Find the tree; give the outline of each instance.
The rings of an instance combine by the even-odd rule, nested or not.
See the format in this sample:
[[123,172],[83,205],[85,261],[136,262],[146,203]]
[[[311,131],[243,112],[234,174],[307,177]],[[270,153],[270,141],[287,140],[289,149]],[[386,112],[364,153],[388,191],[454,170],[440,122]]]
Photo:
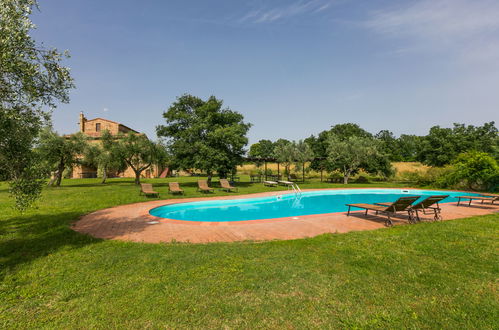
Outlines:
[[47,164],[49,169],[53,174],[53,178],[48,185],[60,186],[65,169],[71,169],[75,164],[79,164],[81,160],[81,156],[86,148],[86,137],[81,132],[70,136],[60,136],[49,128],[41,132],[40,143],[38,150]]
[[[272,141],[263,139],[250,146],[249,153],[248,151],[248,156],[252,158],[263,159],[268,159],[273,157],[274,145]],[[256,163],[257,167],[261,166],[262,162],[261,160],[257,160]]]
[[288,143],[281,143],[277,144],[274,150],[275,157],[278,163],[282,163],[284,165],[286,174],[289,181],[290,179],[290,166],[295,162],[297,158],[297,154],[296,145],[293,143],[288,141]]
[[116,137],[114,146],[112,147],[117,154],[135,173],[135,184],[140,184],[140,177],[143,171],[147,170],[154,164],[161,164],[166,161],[167,155],[165,148],[162,144],[151,141],[144,134],[135,134],[131,132],[125,135],[120,134]]
[[431,166],[442,166],[450,163],[457,153],[454,142],[453,143],[452,129],[448,128],[442,128],[438,126],[433,126],[430,130],[429,134],[422,139],[420,150],[418,154],[418,161]]
[[102,134],[101,140],[102,144],[88,145],[84,153],[85,154],[84,161],[85,163],[96,167],[102,175],[102,185],[107,181],[108,172],[122,172],[126,170],[127,164],[124,159],[120,156],[119,149],[115,147],[114,138],[109,131],[105,130]]
[[263,140],[260,140],[256,143],[250,146],[250,150],[249,150],[248,154],[250,157],[259,158],[273,158],[274,144],[271,140],[261,139]]
[[304,140],[311,148],[315,156],[313,160],[311,161],[310,166],[311,170],[320,171],[321,181],[322,183],[323,179],[323,173],[327,168],[327,139],[329,135],[329,131],[324,131],[319,134],[317,138],[313,135]]
[[220,177],[225,177],[229,173],[235,170],[237,166],[242,164],[248,140],[246,136],[251,124],[245,123],[243,115],[228,108],[222,109],[223,101],[212,96],[206,101],[194,96],[186,94],[178,98],[163,115],[167,124],[156,127],[158,136],[167,138],[167,145],[172,157],[172,165],[177,168],[188,169],[194,168],[206,171],[209,182],[214,172],[218,172]]
[[415,161],[417,156],[418,150],[418,146],[420,143],[421,137],[415,135],[411,135],[401,134],[397,141],[398,151],[401,160],[406,162]]
[[417,160],[431,166],[443,166],[451,163],[456,158],[458,154],[472,150],[489,153],[494,153],[499,144],[498,130],[495,126],[494,121],[477,127],[470,125],[466,126],[463,124],[454,124],[454,128],[442,128],[438,125],[431,128],[429,134],[421,139],[420,147],[418,153]]
[[344,180],[344,184],[347,184],[350,177],[356,173],[361,168],[362,164],[367,164],[372,157],[380,157],[379,148],[373,139],[367,137],[351,136],[344,139],[343,140],[335,134],[331,134],[328,139],[328,147],[327,151],[328,155],[328,163],[330,170],[339,170],[342,172]]
[[314,156],[314,154],[312,148],[305,142],[302,140],[300,140],[296,143],[294,143],[295,151],[295,160],[298,165],[302,170],[302,180],[304,183],[305,179],[305,166],[306,162],[313,160]]
[[368,132],[363,129],[358,125],[353,123],[347,123],[343,124],[338,124],[334,126],[329,130],[329,134],[334,134],[339,140],[344,141],[353,136],[365,138],[372,138],[372,134]]
[[395,137],[391,131],[386,130],[382,130],[374,136],[375,138],[380,141],[380,148],[383,153],[387,155],[390,161],[401,161],[402,159],[400,152],[398,141]]
[[50,116],[50,112],[44,111],[43,107],[55,108],[57,101],[65,103],[69,102],[68,91],[74,86],[67,67],[62,66],[61,62],[69,55],[60,53],[55,49],[47,49],[37,44],[30,34],[34,26],[29,17],[33,9],[37,7],[37,2],[33,0],[0,0],[0,168],[10,181],[12,194],[15,200],[17,209],[24,210],[34,202],[41,192],[42,179],[44,174],[39,158],[33,148],[43,126]]

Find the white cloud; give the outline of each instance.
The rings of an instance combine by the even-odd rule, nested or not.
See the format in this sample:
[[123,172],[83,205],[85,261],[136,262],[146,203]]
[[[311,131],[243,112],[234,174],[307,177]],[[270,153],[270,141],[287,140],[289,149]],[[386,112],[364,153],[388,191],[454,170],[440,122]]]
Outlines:
[[470,60],[491,60],[498,61],[499,55],[499,1],[495,0],[422,0],[418,1],[411,1],[409,5],[373,12],[364,26],[384,36],[401,39],[406,44],[400,49],[424,52],[439,51],[448,51],[459,59]]
[[104,109],[103,107],[103,112],[108,112],[109,110],[109,109],[105,107]]
[[329,8],[334,1],[330,0],[300,0],[286,5],[269,8],[263,8],[251,11],[239,19],[239,22],[266,23],[270,23],[279,20],[293,17],[305,14],[315,14],[323,11]]

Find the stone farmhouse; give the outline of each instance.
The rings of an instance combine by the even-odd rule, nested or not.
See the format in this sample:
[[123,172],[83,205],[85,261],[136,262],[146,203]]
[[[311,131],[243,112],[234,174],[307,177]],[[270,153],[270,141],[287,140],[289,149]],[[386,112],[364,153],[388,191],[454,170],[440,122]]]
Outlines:
[[[143,134],[120,123],[102,118],[96,118],[89,120],[84,116],[83,112],[80,112],[79,119],[79,131],[88,137],[88,142],[92,144],[101,143],[101,139],[102,133],[106,130],[114,135],[118,135],[119,133],[126,134],[130,132],[137,134]],[[78,165],[73,167],[71,175],[72,178],[95,178],[98,174],[98,168],[82,165]],[[154,177],[158,177],[162,174],[163,169],[153,165],[151,167],[143,172],[142,177],[149,178]],[[123,173],[108,173],[108,177],[135,177],[134,171],[130,168],[127,168]]]

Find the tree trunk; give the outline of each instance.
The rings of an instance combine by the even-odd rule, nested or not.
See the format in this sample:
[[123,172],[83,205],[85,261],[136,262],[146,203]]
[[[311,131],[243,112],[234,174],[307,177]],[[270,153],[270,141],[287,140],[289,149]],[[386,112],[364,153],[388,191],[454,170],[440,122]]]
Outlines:
[[105,166],[103,169],[102,178],[102,182],[100,183],[104,184],[106,183],[107,175],[107,169]]
[[48,186],[53,186],[57,176],[57,171],[56,171],[52,173],[52,176],[48,183]]
[[63,174],[65,165],[64,163],[65,162],[61,160],[58,166],[57,172],[56,173],[56,177],[55,186],[60,186],[61,184]]
[[344,168],[343,175],[344,173],[343,182],[344,184],[348,184],[348,180],[351,173],[351,170],[346,168],[346,166],[344,166]]
[[321,182],[323,182],[323,169],[321,169],[320,172]]
[[302,182],[305,182],[305,163],[303,163],[302,172]]
[[135,171],[135,179],[134,183],[137,185],[141,184],[140,183],[140,176],[141,172],[139,171]]
[[348,184],[348,183],[349,176],[348,175],[344,175],[343,182],[343,184]]
[[344,170],[344,175],[343,182],[344,184],[348,184],[348,181],[351,174],[351,171],[349,170],[345,171]]
[[211,185],[212,177],[212,173],[211,171],[207,171],[208,176],[207,178],[207,182],[209,186]]

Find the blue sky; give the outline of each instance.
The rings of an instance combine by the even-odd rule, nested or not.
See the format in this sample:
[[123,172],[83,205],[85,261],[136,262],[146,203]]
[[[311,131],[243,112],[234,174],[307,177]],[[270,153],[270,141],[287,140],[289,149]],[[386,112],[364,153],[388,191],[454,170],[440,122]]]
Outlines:
[[499,0],[354,1],[344,0],[273,1],[253,0],[172,1],[88,0],[82,1],[52,0],[40,2],[40,11],[32,16],[38,27],[33,36],[46,45],[69,50],[72,56],[66,63],[71,69],[77,88],[71,92],[71,102],[56,109],[53,116],[55,128],[61,133],[77,132],[78,113],[83,110],[87,118],[104,117],[119,122],[155,137],[155,126],[164,123],[162,114],[179,94],[188,93],[204,98],[213,95],[224,100],[225,105],[244,114],[246,120],[254,125],[249,134],[251,144],[263,138],[274,140],[278,138],[302,139],[339,123],[354,122],[373,133],[387,128],[395,133],[424,134],[434,125],[449,126],[455,121],[478,125],[491,120],[499,121]]

